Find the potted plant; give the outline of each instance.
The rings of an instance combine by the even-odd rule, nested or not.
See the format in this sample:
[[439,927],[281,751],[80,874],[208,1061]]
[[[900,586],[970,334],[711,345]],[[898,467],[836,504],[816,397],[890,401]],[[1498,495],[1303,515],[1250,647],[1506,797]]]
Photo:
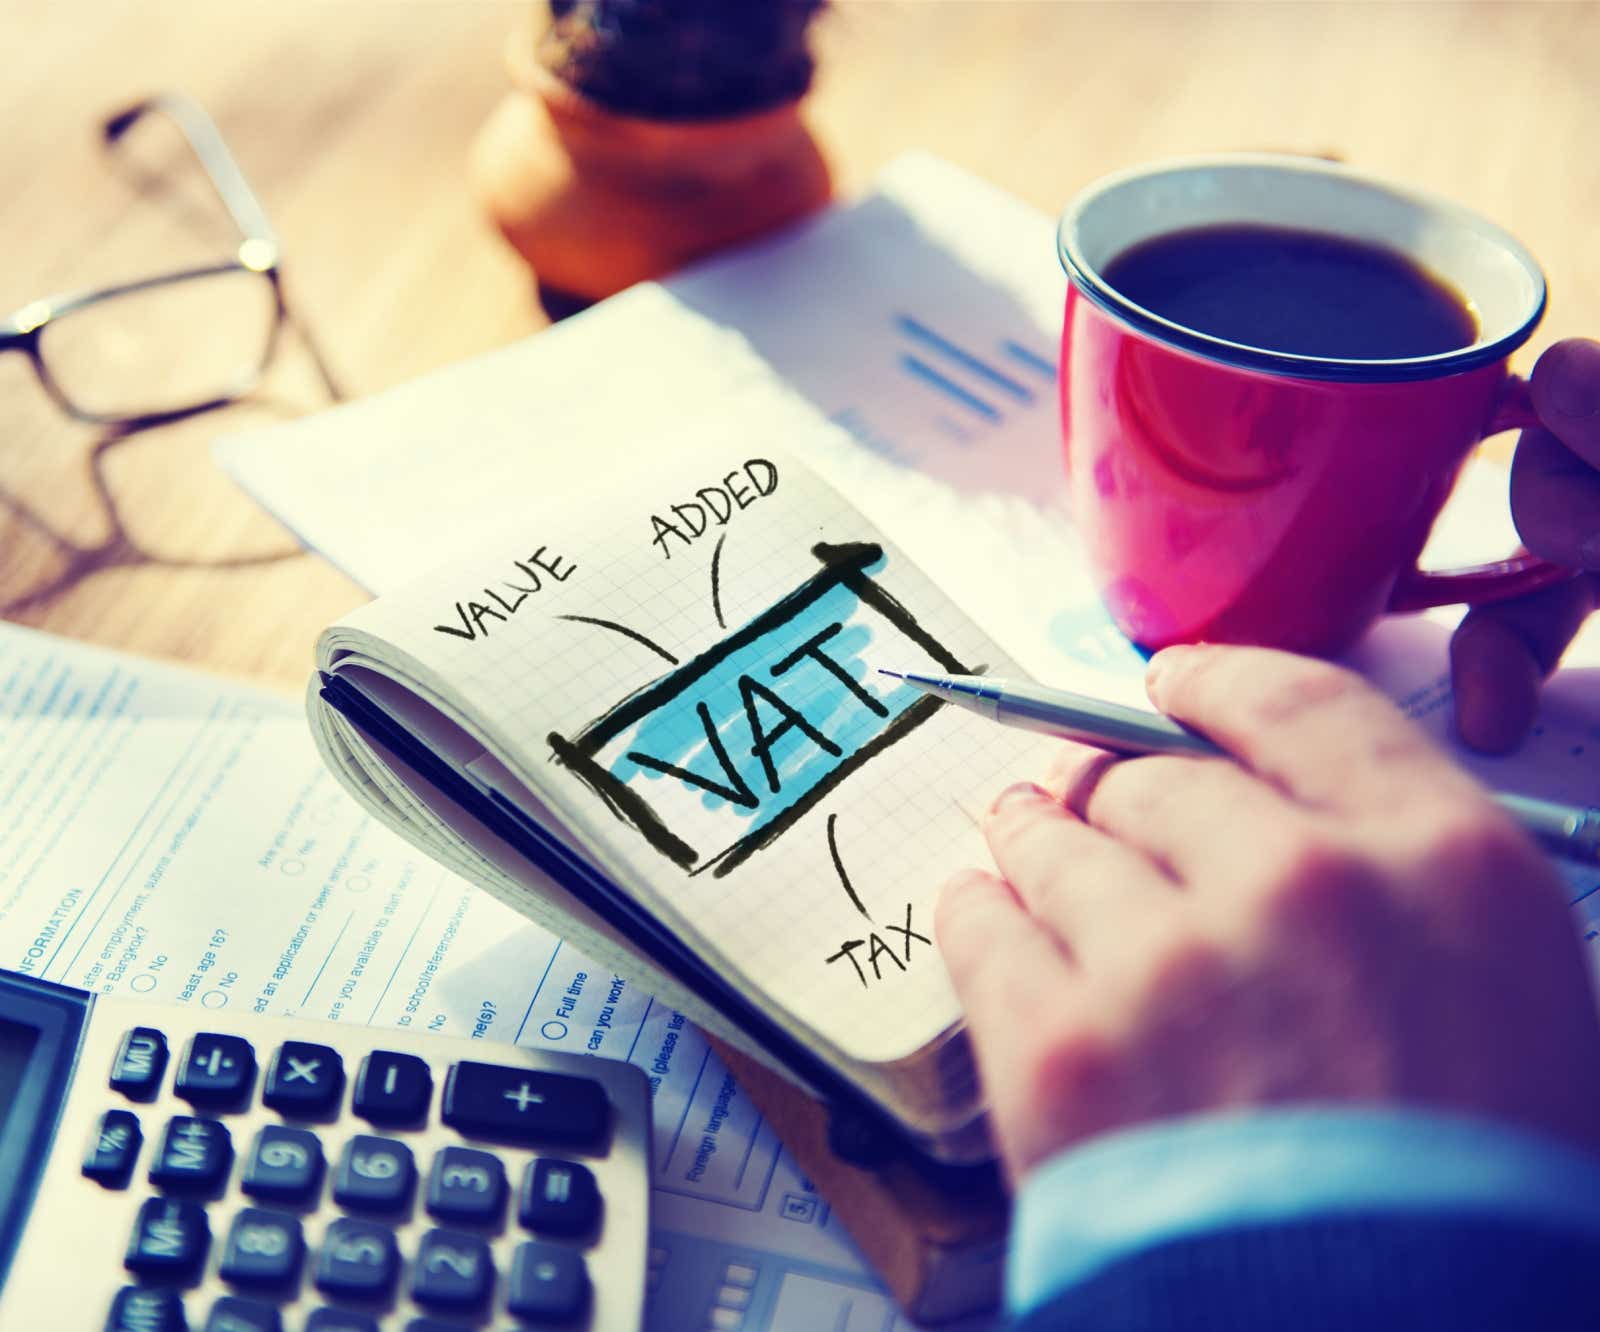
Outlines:
[[749,239],[822,206],[832,194],[829,170],[798,109],[814,73],[806,33],[826,0],[550,0],[542,22],[513,36],[507,58],[514,88],[485,125],[474,147],[472,168],[477,191],[503,234],[533,268],[543,290],[585,300],[598,299],[641,280],[661,275],[722,246]]

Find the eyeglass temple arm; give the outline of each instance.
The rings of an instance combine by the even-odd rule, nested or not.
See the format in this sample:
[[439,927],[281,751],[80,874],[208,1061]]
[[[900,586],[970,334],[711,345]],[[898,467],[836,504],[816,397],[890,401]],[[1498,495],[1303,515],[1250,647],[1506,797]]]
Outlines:
[[203,166],[219,198],[245,238],[266,242],[276,251],[279,247],[278,238],[261,204],[211,119],[198,104],[179,94],[166,93],[152,97],[110,117],[105,123],[103,131],[106,143],[116,143],[133,124],[150,112],[163,113],[178,126]]

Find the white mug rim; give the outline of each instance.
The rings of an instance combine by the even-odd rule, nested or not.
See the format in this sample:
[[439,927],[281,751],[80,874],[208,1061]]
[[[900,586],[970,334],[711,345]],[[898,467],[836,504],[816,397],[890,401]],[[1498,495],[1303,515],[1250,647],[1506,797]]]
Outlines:
[[[1235,153],[1172,158],[1151,162],[1101,177],[1078,193],[1062,215],[1057,230],[1057,256],[1072,285],[1103,311],[1160,342],[1227,364],[1300,379],[1370,382],[1421,380],[1456,374],[1501,361],[1528,340],[1545,311],[1548,297],[1546,279],[1535,258],[1511,233],[1471,209],[1444,198],[1336,162],[1287,154]],[[1344,358],[1274,351],[1207,334],[1168,319],[1132,301],[1110,286],[1083,252],[1078,228],[1087,210],[1114,189],[1145,178],[1176,173],[1231,167],[1254,167],[1325,176],[1374,189],[1491,241],[1523,268],[1534,295],[1522,317],[1492,338],[1480,338],[1464,347],[1425,356],[1397,358]]]

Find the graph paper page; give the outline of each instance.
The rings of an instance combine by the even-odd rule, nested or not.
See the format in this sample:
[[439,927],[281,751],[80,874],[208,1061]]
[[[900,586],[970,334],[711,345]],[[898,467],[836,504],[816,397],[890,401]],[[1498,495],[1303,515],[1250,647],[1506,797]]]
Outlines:
[[681,455],[615,493],[572,501],[488,544],[480,556],[361,610],[345,624],[400,648],[472,722],[489,747],[579,835],[592,858],[769,1005],[798,1015],[844,1054],[880,1062],[913,1053],[958,1018],[957,1008],[933,940],[933,904],[941,882],[960,867],[989,863],[974,816],[1002,786],[1040,773],[1048,743],[938,704],[876,669],[938,673],[1007,669],[995,646],[840,497],[793,460],[769,450],[721,448]]

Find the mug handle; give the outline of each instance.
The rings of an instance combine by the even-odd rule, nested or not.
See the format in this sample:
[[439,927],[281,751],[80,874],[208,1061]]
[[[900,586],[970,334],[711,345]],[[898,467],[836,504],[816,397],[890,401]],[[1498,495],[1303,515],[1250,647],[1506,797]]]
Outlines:
[[[1387,606],[1388,612],[1407,612],[1454,604],[1478,605],[1513,598],[1559,583],[1573,576],[1574,571],[1525,552],[1500,561],[1442,571],[1414,569],[1400,575]],[[1508,374],[1483,437],[1539,424],[1531,401],[1528,380]]]

